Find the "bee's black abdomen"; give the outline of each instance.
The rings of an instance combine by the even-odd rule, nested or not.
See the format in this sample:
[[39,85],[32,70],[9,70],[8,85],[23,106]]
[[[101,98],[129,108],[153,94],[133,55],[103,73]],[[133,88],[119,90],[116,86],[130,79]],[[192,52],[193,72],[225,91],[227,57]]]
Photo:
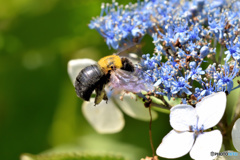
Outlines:
[[80,72],[76,78],[75,85],[75,90],[77,94],[77,96],[87,101],[89,101],[91,95],[93,91],[99,84],[105,76],[103,72],[99,66],[97,65],[90,65],[92,66],[88,66],[82,70]]
[[122,59],[121,57],[122,64],[122,68],[121,69],[132,72],[134,72],[134,66],[130,60],[124,57]]

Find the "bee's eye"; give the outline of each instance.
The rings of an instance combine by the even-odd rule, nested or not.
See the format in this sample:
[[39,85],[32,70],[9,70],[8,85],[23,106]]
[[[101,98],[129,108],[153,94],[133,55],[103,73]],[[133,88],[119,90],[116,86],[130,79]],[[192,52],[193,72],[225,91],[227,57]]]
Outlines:
[[112,71],[114,68],[112,65],[111,67]]

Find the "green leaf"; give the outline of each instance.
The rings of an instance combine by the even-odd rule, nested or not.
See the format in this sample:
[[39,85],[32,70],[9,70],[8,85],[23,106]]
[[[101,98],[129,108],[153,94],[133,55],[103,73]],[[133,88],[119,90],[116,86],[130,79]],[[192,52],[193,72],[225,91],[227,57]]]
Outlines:
[[71,152],[73,153],[50,154],[42,154],[38,155],[26,154],[21,155],[21,156],[20,160],[123,160],[125,159],[121,156],[111,155],[95,155],[87,153],[83,153]]
[[171,97],[170,101],[167,96],[164,96],[165,101],[170,105],[172,106],[172,107],[181,103],[181,98],[173,98]]
[[155,107],[154,105],[152,106],[155,111],[158,111],[166,114],[170,114],[170,110],[157,107]]
[[[237,89],[233,91],[227,96],[227,106],[226,111],[228,124],[230,124],[236,113],[237,114],[238,114],[240,110],[240,103],[239,99],[240,97],[240,93],[239,89]],[[237,86],[238,85],[237,80],[240,80],[240,77],[238,77],[233,80],[234,84],[234,86]]]
[[[169,114],[170,112],[169,108],[168,110],[167,107],[162,100],[159,99],[155,97],[151,96],[152,102],[154,102],[156,104],[161,105],[159,106],[163,106],[163,108],[155,106],[154,105],[153,103],[153,106],[154,110],[164,113]],[[165,108],[166,106],[166,110]]]

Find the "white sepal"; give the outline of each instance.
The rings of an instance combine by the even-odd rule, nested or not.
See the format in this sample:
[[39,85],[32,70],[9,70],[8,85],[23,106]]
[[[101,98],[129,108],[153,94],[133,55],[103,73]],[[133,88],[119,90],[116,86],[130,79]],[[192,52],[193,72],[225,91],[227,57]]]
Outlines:
[[171,130],[163,139],[161,144],[159,146],[156,151],[157,155],[158,155],[165,158],[177,158],[182,156],[188,153],[192,147],[194,140],[194,133],[192,132],[176,132],[175,130]]
[[192,107],[192,106],[184,104],[179,104],[181,105],[173,106],[175,107],[171,108],[170,117],[170,123],[173,129],[177,130],[178,131],[188,131],[190,130],[190,126],[192,126],[196,125],[197,121],[197,117],[196,113],[195,108]]
[[[139,100],[136,101],[136,96],[133,94],[128,94],[123,97],[123,100],[119,100],[121,99],[115,96],[115,99],[119,106],[123,111],[125,113],[129,116],[136,119],[145,121],[149,121],[150,120],[149,109],[147,108],[145,108],[144,103]],[[156,119],[158,115],[157,114],[155,111],[151,110],[152,118],[154,120]]]
[[218,153],[220,151],[222,143],[222,135],[220,131],[219,130],[215,130],[213,131],[207,132],[203,132],[203,134],[199,134],[190,152],[190,154],[191,158],[195,159],[204,160],[212,160],[217,156],[211,156],[211,152],[216,152]]
[[88,121],[94,128],[97,132],[104,134],[109,133],[115,133],[121,131],[124,126],[125,123],[123,115],[119,108],[113,103],[111,99],[107,101],[108,105],[105,101],[103,101],[99,104],[95,106],[94,105],[94,98],[92,98],[91,97],[90,102],[84,101],[83,105],[82,106],[82,110],[83,114]]
[[225,111],[226,105],[226,94],[223,92],[220,92],[212,94],[208,96],[207,96],[200,101],[202,102],[197,103],[196,108],[197,115],[199,116],[198,126],[204,126],[204,130],[208,129],[215,126],[221,119]]
[[[233,144],[236,150],[240,152],[240,117],[235,123],[232,130],[232,138]],[[239,154],[240,156],[240,153]]]

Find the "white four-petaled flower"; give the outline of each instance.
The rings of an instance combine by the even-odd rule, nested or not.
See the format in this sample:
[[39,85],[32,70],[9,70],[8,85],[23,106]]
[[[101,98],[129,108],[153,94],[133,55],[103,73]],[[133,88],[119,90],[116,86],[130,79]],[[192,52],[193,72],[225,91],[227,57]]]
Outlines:
[[157,155],[167,158],[177,158],[182,156],[186,154],[190,151],[191,158],[199,160],[211,160],[215,157],[210,155],[211,152],[219,152],[222,144],[222,133],[218,130],[208,131],[204,132],[204,131],[213,127],[220,121],[225,111],[226,105],[226,96],[224,92],[219,92],[208,96],[204,98],[197,104],[195,108],[189,105],[185,104],[181,104],[176,106],[171,109],[170,116],[170,123],[173,128],[163,139],[162,142],[157,149]]

